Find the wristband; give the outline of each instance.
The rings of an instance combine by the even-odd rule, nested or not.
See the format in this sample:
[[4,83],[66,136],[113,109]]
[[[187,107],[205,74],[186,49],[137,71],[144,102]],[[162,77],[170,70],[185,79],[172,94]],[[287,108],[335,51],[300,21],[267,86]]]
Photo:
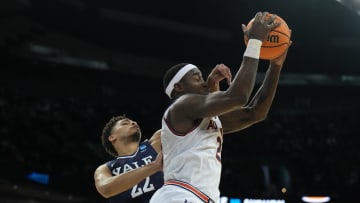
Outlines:
[[244,53],[244,56],[253,58],[258,59],[259,59],[260,53],[262,42],[262,41],[255,39],[250,39],[248,42],[246,49]]

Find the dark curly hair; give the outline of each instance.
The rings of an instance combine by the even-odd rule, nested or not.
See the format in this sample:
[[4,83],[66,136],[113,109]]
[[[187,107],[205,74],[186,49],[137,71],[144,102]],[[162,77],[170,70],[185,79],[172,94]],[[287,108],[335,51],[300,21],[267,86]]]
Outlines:
[[117,152],[110,141],[108,139],[112,132],[113,128],[119,120],[127,119],[128,118],[124,115],[120,116],[116,116],[111,118],[105,125],[105,126],[102,131],[102,135],[101,138],[102,144],[106,152],[113,156],[117,157],[118,156]]

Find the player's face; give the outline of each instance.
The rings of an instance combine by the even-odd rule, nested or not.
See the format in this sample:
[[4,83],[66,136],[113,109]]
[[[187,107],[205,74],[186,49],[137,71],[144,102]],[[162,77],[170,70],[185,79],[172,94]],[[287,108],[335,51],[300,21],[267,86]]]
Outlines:
[[136,122],[127,118],[125,119],[119,120],[116,124],[113,129],[113,134],[120,140],[134,142],[134,141],[138,142],[140,140],[141,136],[141,132],[140,128]]
[[182,81],[184,90],[187,93],[207,94],[209,93],[208,87],[202,76],[202,74],[199,69],[194,69],[190,71],[184,76],[184,77]]

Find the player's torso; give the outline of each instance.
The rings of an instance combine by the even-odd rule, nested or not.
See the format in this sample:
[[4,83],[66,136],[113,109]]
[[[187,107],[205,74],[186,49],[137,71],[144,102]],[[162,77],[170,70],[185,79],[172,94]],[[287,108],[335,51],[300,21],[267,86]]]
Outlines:
[[[139,145],[139,149],[134,155],[130,156],[119,157],[116,159],[107,163],[108,166],[114,176],[123,173],[130,171],[148,164],[153,161],[154,161],[157,155],[156,151],[152,147],[148,142],[144,142]],[[154,192],[163,185],[163,172],[159,172],[147,178],[129,190],[124,192],[109,199],[111,203],[127,202],[136,203],[142,203],[148,202]]]
[[221,168],[222,127],[221,122],[217,117],[205,118],[198,123],[194,125],[194,129],[185,135],[181,135],[171,130],[164,119],[163,120],[162,128],[163,132],[161,138],[164,157],[164,173],[165,181],[167,180],[174,179],[184,181],[191,184],[210,196],[215,194],[218,195],[218,188],[220,180]]

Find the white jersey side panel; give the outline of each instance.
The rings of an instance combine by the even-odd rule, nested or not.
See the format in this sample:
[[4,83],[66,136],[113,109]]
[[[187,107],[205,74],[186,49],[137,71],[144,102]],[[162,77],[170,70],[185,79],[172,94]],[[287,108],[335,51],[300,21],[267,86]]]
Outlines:
[[[221,171],[221,162],[222,132],[222,128],[220,120],[216,117],[202,119],[201,122],[195,125],[193,130],[184,135],[179,135],[172,131],[170,126],[168,126],[164,118],[162,121],[162,133],[161,138],[164,163],[164,169],[163,167],[165,181],[173,179],[184,181],[194,186],[207,195],[212,199],[216,201],[220,194],[219,189]],[[163,114],[166,115],[167,111]]]

